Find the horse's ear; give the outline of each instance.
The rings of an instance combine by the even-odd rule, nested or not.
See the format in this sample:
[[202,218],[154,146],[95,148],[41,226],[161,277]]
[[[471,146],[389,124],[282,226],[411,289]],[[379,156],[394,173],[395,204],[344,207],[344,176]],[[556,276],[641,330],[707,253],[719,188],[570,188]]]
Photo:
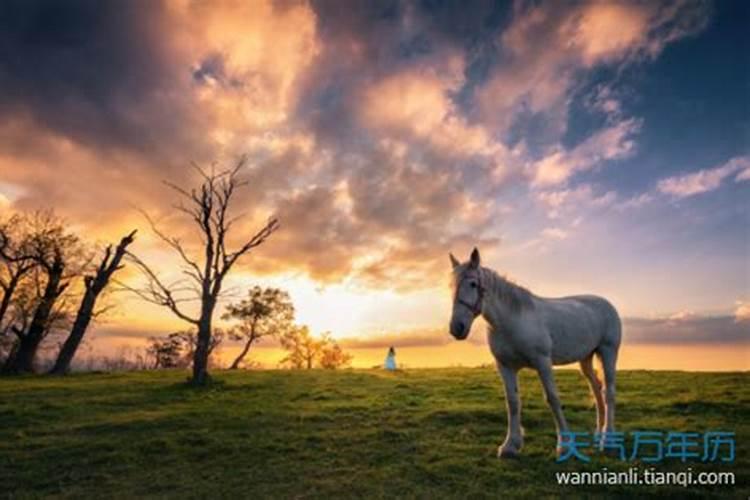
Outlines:
[[480,255],[478,249],[475,247],[472,252],[470,258],[470,264],[471,268],[475,269],[479,267],[480,265]]
[[452,253],[449,253],[450,260],[453,268],[459,267],[460,263],[455,257]]

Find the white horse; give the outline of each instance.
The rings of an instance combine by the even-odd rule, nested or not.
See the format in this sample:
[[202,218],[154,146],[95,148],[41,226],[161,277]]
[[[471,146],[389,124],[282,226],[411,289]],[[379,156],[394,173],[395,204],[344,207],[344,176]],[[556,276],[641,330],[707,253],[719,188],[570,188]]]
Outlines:
[[[554,416],[558,438],[557,453],[561,453],[561,443],[569,429],[563,413],[554,379],[553,365],[567,364],[578,361],[596,401],[597,415],[596,433],[614,432],[616,363],[621,337],[621,325],[617,310],[606,300],[598,296],[584,295],[550,299],[538,297],[498,275],[495,271],[481,266],[479,252],[475,247],[468,262],[461,264],[452,254],[454,298],[450,330],[451,335],[460,341],[467,338],[473,321],[481,314],[488,323],[488,342],[504,383],[508,416],[508,430],[506,439],[498,450],[498,457],[513,457],[518,455],[523,443],[517,373],[521,368],[530,367],[538,371],[546,400]],[[594,354],[599,357],[604,371],[604,387],[597,376],[592,364]]]

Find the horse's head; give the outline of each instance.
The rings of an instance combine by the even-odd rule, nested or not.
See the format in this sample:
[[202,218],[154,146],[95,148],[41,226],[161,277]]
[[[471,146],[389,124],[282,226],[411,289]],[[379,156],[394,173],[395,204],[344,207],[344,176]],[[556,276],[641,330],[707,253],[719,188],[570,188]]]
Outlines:
[[453,267],[453,306],[450,324],[450,332],[453,337],[459,340],[465,340],[469,334],[474,319],[481,314],[484,291],[480,278],[480,257],[479,252],[475,247],[468,262],[462,264],[450,253],[450,257]]

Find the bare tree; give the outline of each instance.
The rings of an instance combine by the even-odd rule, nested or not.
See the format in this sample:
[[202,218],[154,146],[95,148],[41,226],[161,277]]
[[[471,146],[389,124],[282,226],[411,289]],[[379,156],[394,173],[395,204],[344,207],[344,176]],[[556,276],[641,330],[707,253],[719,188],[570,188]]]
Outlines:
[[29,242],[32,257],[41,273],[41,278],[38,282],[40,291],[27,328],[24,320],[24,325],[14,324],[10,327],[18,338],[18,344],[13,354],[6,361],[3,371],[11,373],[24,373],[33,371],[34,359],[43,339],[50,330],[50,322],[59,318],[60,310],[55,308],[56,303],[68,287],[71,279],[81,270],[77,260],[81,254],[78,237],[66,232],[63,222],[50,212],[40,212],[35,215],[32,222],[33,226]]
[[51,373],[61,375],[68,372],[72,360],[85,334],[92,317],[96,314],[95,310],[97,299],[108,284],[113,274],[122,267],[121,262],[129,246],[134,240],[136,229],[122,239],[113,252],[111,245],[106,248],[103,259],[93,275],[84,276],[85,291],[70,333],[61,348]]
[[231,365],[229,369],[238,369],[254,343],[262,338],[282,334],[290,328],[294,319],[294,308],[288,293],[276,288],[263,288],[256,286],[248,291],[248,297],[235,304],[228,305],[223,318],[227,320],[232,319],[239,320],[240,324],[233,327],[228,333],[231,339],[244,342],[243,348]]
[[[229,210],[237,189],[246,184],[238,176],[246,161],[243,156],[232,169],[217,173],[213,171],[208,172],[194,164],[202,179],[199,187],[188,190],[174,184],[167,183],[180,196],[180,201],[175,207],[192,221],[199,230],[203,248],[198,257],[193,257],[180,239],[166,235],[149,219],[154,233],[178,254],[183,262],[183,270],[189,284],[168,284],[162,281],[156,272],[139,258],[129,253],[128,257],[143,273],[148,282],[144,289],[132,289],[143,299],[168,308],[179,318],[196,327],[197,331],[197,343],[194,355],[192,384],[204,384],[208,379],[208,364],[211,341],[213,315],[222,290],[224,280],[238,259],[263,243],[279,226],[277,218],[271,218],[261,229],[238,245],[235,250],[228,249],[230,233],[237,218],[230,216]],[[197,316],[191,316],[183,310],[182,302],[198,299],[201,308]],[[190,298],[186,300],[184,293],[190,294]]]

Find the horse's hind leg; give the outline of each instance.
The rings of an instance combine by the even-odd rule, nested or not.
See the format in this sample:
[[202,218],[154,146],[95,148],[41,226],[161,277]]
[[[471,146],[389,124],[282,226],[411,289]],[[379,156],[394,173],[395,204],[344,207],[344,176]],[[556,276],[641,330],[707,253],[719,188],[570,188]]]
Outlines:
[[595,397],[597,422],[596,425],[596,433],[600,433],[604,427],[605,411],[605,407],[604,398],[602,392],[602,384],[595,371],[593,364],[593,354],[580,361],[580,367],[583,374],[586,378],[589,384],[592,394]]
[[618,346],[601,346],[598,352],[601,360],[604,373],[604,383],[603,394],[605,402],[605,421],[604,432],[615,432],[615,417],[616,375],[616,366],[618,351]]

